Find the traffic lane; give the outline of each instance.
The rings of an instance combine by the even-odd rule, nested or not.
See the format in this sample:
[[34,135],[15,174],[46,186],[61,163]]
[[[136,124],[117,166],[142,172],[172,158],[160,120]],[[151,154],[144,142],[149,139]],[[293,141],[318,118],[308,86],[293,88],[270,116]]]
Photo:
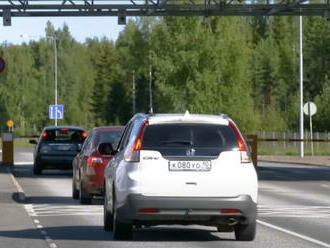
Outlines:
[[[235,242],[233,234],[217,233],[215,228],[196,226],[189,226],[185,227],[181,226],[160,226],[140,229],[134,232],[134,241],[124,242],[126,241],[114,241],[112,238],[112,233],[107,233],[103,231],[102,218],[102,209],[95,211],[98,206],[81,206],[81,210],[86,208],[90,209],[94,208],[94,215],[84,214],[77,215],[79,210],[70,214],[68,208],[62,205],[59,213],[54,210],[45,212],[38,206],[40,210],[35,210],[35,214],[33,217],[43,223],[44,229],[54,241],[58,247],[120,247],[216,247],[220,245],[223,247],[279,247],[279,241],[282,247],[319,247],[305,241],[266,227],[258,225],[257,239],[253,242]],[[74,205],[78,208],[80,206]]]
[[27,210],[33,221],[37,221],[43,225],[43,231],[47,233],[58,247],[136,247],[218,247],[220,243],[224,247],[278,247],[280,241],[282,247],[320,247],[310,242],[271,228],[259,224],[255,242],[235,242],[233,233],[217,233],[214,228],[203,227],[199,226],[191,226],[183,227],[179,226],[171,227],[163,226],[141,229],[134,232],[134,241],[126,242],[120,242],[112,240],[112,233],[107,233],[103,231],[103,206],[98,204],[88,205],[80,205],[78,202],[71,199],[71,173],[64,171],[45,171],[45,174],[37,177],[32,174],[32,165],[16,166],[16,174],[28,197],[28,201],[25,205]]
[[303,166],[288,164],[283,164],[261,163],[262,169],[258,170],[259,178],[259,219],[275,225],[325,243],[325,247],[330,247],[330,239],[329,235],[330,225],[330,190],[323,185],[330,185],[330,168],[326,167],[312,166]]
[[[22,205],[17,203],[19,199],[16,192],[16,188],[10,175],[7,171],[6,167],[0,164],[0,247],[12,247],[14,248],[18,247],[20,248],[24,247],[39,248],[44,248],[46,244],[39,232],[35,229],[29,217],[25,211]],[[30,237],[27,241],[25,237]]]
[[312,166],[305,166],[288,164],[260,163],[260,168],[258,169],[259,191],[262,197],[259,198],[259,204],[262,204],[263,198],[272,197],[276,200],[274,204],[278,203],[284,200],[285,202],[300,203],[303,205],[309,204],[318,205],[330,205],[330,197],[329,193],[330,185],[330,167]]
[[14,164],[32,164],[33,162],[33,154],[34,148],[32,147],[14,147]]

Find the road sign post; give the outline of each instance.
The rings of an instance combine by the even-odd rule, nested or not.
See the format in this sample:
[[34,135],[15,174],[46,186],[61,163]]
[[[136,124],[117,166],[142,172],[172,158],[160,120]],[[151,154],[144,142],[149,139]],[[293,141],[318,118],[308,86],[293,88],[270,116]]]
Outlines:
[[[312,122],[312,115],[313,115],[317,112],[317,108],[315,104],[312,102],[308,102],[304,104],[304,113],[309,116],[310,135],[310,139],[312,140],[313,139]],[[314,155],[313,148],[313,143],[311,140],[311,152],[312,156]]]

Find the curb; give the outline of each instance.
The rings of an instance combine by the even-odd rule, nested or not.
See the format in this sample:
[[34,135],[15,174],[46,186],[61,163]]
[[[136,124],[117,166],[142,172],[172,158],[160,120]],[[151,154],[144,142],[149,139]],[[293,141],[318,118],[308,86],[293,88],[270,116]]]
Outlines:
[[307,162],[301,161],[279,161],[263,159],[258,159],[258,162],[262,162],[275,163],[280,163],[295,164],[300,165],[317,166],[326,167],[330,167],[329,165],[318,163],[320,164],[316,163],[312,163],[305,161]]
[[17,190],[18,200],[22,203],[26,201],[26,195],[23,189],[18,182],[14,176],[11,169],[7,167],[7,172],[8,172],[13,183]]

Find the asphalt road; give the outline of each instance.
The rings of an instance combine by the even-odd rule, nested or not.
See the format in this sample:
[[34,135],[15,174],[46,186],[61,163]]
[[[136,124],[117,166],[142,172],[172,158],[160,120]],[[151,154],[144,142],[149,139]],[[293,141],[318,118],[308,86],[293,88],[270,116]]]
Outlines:
[[[322,167],[284,164],[260,163],[259,176],[259,208],[257,234],[255,242],[238,242],[234,240],[234,235],[230,233],[218,233],[214,228],[199,226],[161,226],[139,229],[134,232],[134,241],[114,241],[111,233],[103,232],[103,208],[101,200],[95,200],[91,206],[81,205],[71,198],[71,183],[72,173],[68,171],[46,171],[40,176],[34,176],[32,172],[31,157],[28,151],[19,151],[16,155],[15,176],[25,192],[27,197],[24,207],[25,212],[33,224],[30,228],[21,230],[13,235],[12,233],[2,238],[12,238],[13,243],[24,240],[35,239],[44,239],[44,247],[61,248],[139,247],[147,248],[168,247],[184,247],[188,248],[199,247],[258,247],[267,248],[304,247],[308,248],[315,247],[330,247],[330,168]],[[36,229],[40,236],[35,236]],[[0,234],[0,239],[7,234]]]

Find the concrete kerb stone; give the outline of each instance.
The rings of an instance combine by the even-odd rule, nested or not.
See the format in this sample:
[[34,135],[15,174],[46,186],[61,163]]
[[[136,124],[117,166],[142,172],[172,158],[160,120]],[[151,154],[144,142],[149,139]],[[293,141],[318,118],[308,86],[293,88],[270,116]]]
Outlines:
[[260,155],[262,156],[258,156],[258,161],[261,162],[281,163],[295,164],[300,165],[319,166],[330,167],[330,156],[306,156],[302,158],[301,158],[297,156],[272,156]]

